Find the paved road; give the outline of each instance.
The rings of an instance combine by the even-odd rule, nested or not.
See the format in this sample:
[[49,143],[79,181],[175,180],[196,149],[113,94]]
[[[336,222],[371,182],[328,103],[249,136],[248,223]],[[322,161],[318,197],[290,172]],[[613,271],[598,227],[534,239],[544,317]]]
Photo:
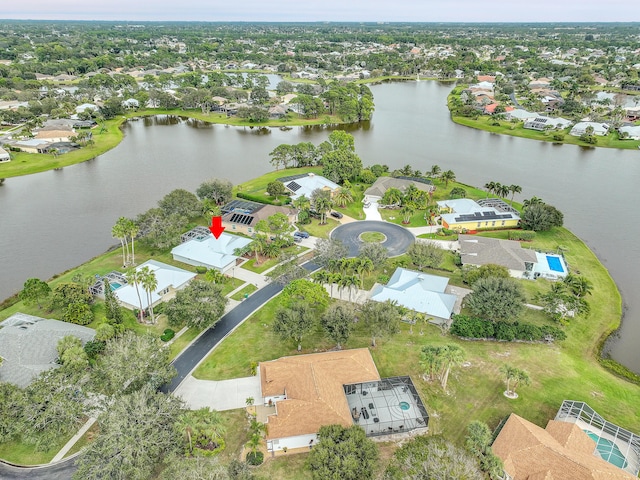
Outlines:
[[25,479],[34,480],[70,480],[76,469],[74,464],[76,457],[59,462],[53,465],[37,468],[20,468],[0,463],[0,479],[5,480],[21,480]]
[[341,240],[349,249],[349,256],[354,257],[358,255],[360,249],[363,244],[359,239],[359,235],[365,232],[380,232],[388,238],[381,244],[388,249],[390,257],[392,257],[404,254],[415,240],[414,235],[406,229],[398,225],[382,221],[372,221],[366,220],[342,225],[333,230],[331,234],[331,238]]
[[270,284],[255,292],[233,309],[223,316],[218,323],[203,334],[174,360],[173,365],[178,372],[170,384],[162,386],[160,390],[165,393],[173,392],[205,356],[230,332],[242,321],[262,305],[282,290],[283,287],[277,284]]
[[[214,328],[210,328],[203,334],[178,357],[174,360],[173,364],[178,373],[171,383],[160,388],[164,393],[173,392],[184,379],[211,350],[215,346],[242,321],[283,289],[280,285],[274,283],[266,286],[255,292],[231,311],[224,315]],[[75,459],[68,459],[52,465],[38,468],[18,468],[0,462],[0,480],[70,480],[77,467],[73,464]],[[302,266],[311,273],[318,268],[315,264],[308,262]]]

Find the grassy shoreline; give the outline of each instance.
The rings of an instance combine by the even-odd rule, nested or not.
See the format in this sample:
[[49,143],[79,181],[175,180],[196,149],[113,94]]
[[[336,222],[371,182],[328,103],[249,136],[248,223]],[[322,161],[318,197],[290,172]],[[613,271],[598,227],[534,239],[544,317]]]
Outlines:
[[[593,148],[597,147],[608,148],[637,150],[640,146],[640,141],[636,140],[620,140],[616,131],[614,131],[603,137],[597,136],[597,144],[589,144],[580,140],[578,137],[572,136],[568,133],[570,129],[545,131],[543,132],[528,129],[524,129],[521,122],[514,124],[507,120],[500,120],[488,115],[481,115],[476,119],[467,117],[457,116],[452,113],[452,102],[453,98],[459,96],[459,92],[456,87],[447,97],[447,103],[450,113],[451,120],[455,123],[463,126],[489,132],[493,134],[506,135],[533,140],[548,142],[558,145],[568,144],[569,145],[576,145],[585,148]],[[558,133],[563,134],[563,140],[554,140],[553,135]],[[493,125],[494,121],[500,125]]]

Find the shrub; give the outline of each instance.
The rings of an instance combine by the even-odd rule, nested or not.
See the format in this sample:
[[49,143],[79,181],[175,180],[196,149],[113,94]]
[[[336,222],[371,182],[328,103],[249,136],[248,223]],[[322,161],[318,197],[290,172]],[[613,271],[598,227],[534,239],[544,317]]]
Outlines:
[[566,339],[566,333],[558,327],[547,325],[540,327],[529,323],[515,322],[512,323],[504,321],[491,322],[478,318],[461,315],[455,315],[450,330],[451,334],[462,338],[494,339],[504,341],[512,341],[516,340],[533,342],[540,341],[561,341]]
[[253,466],[257,466],[262,464],[264,460],[264,455],[262,452],[258,451],[256,452],[251,452],[247,453],[246,458],[246,460],[248,464]]
[[528,230],[509,230],[508,233],[508,239],[512,240],[523,241],[531,241],[535,238],[536,232]]
[[165,342],[166,342],[172,339],[175,335],[175,331],[171,329],[167,328],[160,337],[161,340]]
[[555,133],[552,137],[554,141],[562,141],[565,139],[565,135],[561,133]]
[[377,278],[377,282],[381,284],[387,284],[390,279],[390,278],[388,275],[384,274],[380,274]]
[[195,267],[196,273],[201,274],[205,274],[207,271],[207,267],[203,266],[197,266]]

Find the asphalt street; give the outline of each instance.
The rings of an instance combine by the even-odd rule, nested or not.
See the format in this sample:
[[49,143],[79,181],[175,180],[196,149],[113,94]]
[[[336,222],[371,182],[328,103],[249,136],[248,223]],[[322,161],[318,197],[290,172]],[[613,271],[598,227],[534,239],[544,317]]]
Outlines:
[[381,244],[388,250],[391,257],[402,255],[414,243],[415,239],[414,235],[406,229],[398,225],[382,221],[361,221],[344,224],[334,229],[330,238],[342,241],[349,249],[349,257],[356,257],[363,243],[359,238],[362,233],[369,232],[378,232],[386,235],[386,240]]

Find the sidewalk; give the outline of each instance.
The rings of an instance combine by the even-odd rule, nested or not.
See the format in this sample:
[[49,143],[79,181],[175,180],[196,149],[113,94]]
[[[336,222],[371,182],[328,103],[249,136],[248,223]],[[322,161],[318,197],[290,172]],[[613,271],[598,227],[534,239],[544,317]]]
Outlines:
[[98,419],[90,417],[84,425],[80,429],[65,445],[54,457],[49,463],[55,463],[63,459],[65,456],[71,449]]

